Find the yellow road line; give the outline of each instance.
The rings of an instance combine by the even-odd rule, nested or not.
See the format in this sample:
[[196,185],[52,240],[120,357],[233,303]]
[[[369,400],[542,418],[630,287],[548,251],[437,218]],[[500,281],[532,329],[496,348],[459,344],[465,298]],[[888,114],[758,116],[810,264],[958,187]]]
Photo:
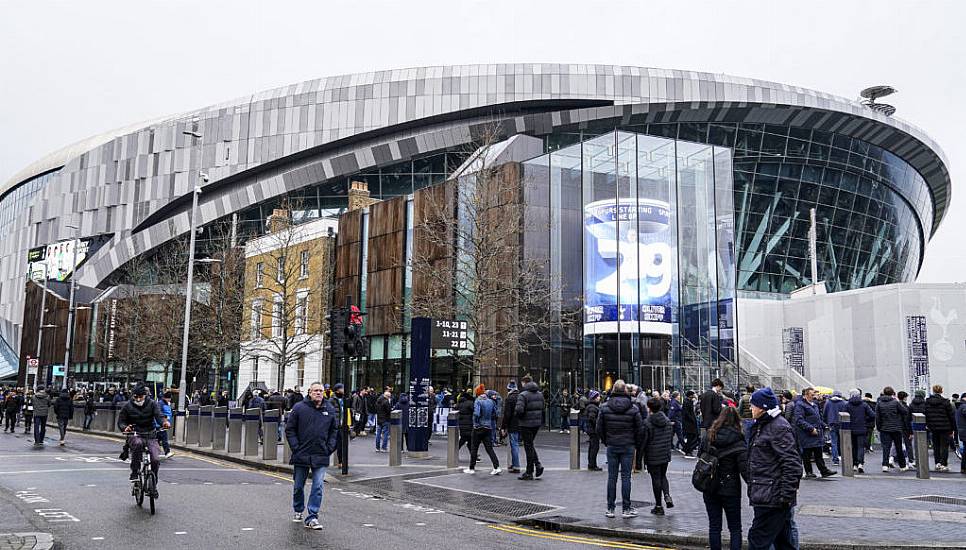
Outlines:
[[490,525],[489,527],[508,533],[550,540],[610,548],[617,548],[635,550],[669,550],[665,547],[658,547],[642,545],[627,542],[611,541],[594,538],[561,534],[524,528],[519,526],[511,525]]

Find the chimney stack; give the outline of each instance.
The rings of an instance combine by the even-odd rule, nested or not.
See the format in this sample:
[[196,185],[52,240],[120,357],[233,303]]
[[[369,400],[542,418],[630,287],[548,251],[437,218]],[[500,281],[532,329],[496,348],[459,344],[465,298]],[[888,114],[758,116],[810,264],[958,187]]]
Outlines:
[[367,183],[362,181],[351,181],[348,193],[348,211],[352,211],[366,207],[378,201],[378,199],[371,198]]

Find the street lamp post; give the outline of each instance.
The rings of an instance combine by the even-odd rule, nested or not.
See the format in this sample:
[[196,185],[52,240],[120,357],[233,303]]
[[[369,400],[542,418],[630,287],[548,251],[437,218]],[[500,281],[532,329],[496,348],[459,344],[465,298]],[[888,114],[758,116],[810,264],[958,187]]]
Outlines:
[[[37,389],[40,371],[40,360],[42,349],[43,330],[45,326],[46,299],[47,287],[48,267],[46,261],[43,263],[44,271],[42,282],[42,291],[41,310],[39,319],[37,349],[35,357],[37,364],[34,376],[33,387],[35,393]],[[28,372],[29,374],[29,365]]]
[[[189,256],[188,260],[183,333],[181,364],[181,372],[179,384],[178,409],[184,415],[186,401],[188,348],[191,306],[196,235],[198,199],[202,185],[208,181],[208,176],[199,171],[199,184],[194,186],[190,219]],[[192,131],[184,131],[183,134],[198,138],[203,137],[199,133]],[[184,435],[184,428],[179,431]],[[179,424],[184,426],[184,421]]]
[[[65,338],[66,343],[64,361],[64,369],[62,389],[67,389],[70,363],[70,359],[73,343],[75,304],[75,281],[77,258],[77,249],[79,245],[79,239],[75,238],[72,242],[72,258],[70,266],[69,299],[68,319],[66,328],[67,332]],[[79,231],[79,226],[66,225],[66,227]]]

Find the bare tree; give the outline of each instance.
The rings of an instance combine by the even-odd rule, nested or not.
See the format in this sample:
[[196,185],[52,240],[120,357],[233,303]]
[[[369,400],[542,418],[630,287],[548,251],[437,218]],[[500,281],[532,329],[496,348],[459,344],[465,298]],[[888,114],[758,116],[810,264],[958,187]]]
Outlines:
[[560,280],[551,275],[546,258],[524,256],[523,235],[529,229],[548,231],[549,227],[533,228],[523,198],[524,180],[520,163],[494,164],[498,134],[496,127],[485,130],[463,173],[438,186],[421,190],[415,198],[412,311],[414,316],[453,317],[467,321],[472,335],[472,356],[460,358],[468,364],[474,384],[480,382],[482,367],[486,367],[487,378],[509,378],[517,375],[519,356],[534,346],[549,349],[554,329],[570,321],[561,318],[579,314],[579,309],[560,312]]
[[[286,199],[276,211],[270,223],[269,233],[248,243],[246,278],[252,282],[253,299],[262,306],[260,317],[251,321],[251,328],[256,338],[242,351],[247,357],[267,355],[277,367],[275,389],[285,388],[285,372],[290,366],[295,365],[317,346],[319,342],[311,336],[322,331],[324,307],[330,293],[329,240],[327,236],[310,234],[306,225],[292,225],[291,212],[301,209],[296,199]],[[249,303],[248,320],[256,315]]]

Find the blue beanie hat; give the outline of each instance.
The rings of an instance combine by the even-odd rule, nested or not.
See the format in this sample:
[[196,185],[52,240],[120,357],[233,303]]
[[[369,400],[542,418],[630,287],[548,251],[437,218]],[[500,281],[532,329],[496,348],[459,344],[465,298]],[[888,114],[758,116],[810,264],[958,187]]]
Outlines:
[[751,399],[751,404],[759,408],[767,410],[773,409],[779,405],[779,401],[770,387],[766,387],[753,392]]
[[594,390],[590,390],[588,394],[588,398],[589,400],[593,400],[597,398],[600,394],[598,391]]
[[508,390],[512,391],[517,389],[517,385],[515,381],[511,380],[507,385],[507,390]]

